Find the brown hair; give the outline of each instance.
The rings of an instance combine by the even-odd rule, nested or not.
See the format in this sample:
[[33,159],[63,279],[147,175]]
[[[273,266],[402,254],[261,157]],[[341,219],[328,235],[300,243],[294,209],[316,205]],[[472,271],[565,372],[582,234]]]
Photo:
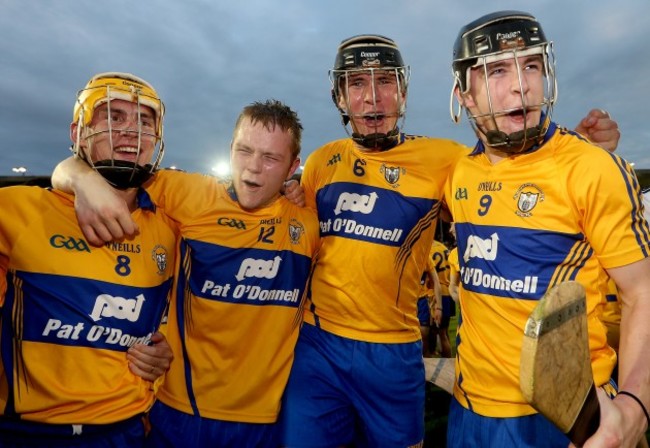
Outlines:
[[244,118],[249,117],[252,124],[259,122],[268,130],[273,131],[277,125],[284,131],[289,131],[292,137],[292,145],[291,152],[294,159],[298,157],[301,149],[301,139],[303,127],[296,112],[282,102],[272,99],[262,102],[258,101],[250,104],[243,109],[238,118],[234,130],[235,134]]

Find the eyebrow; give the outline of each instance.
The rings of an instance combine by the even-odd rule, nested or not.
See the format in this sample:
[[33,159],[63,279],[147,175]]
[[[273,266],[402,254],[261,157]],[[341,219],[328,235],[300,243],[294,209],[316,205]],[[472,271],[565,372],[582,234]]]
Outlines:
[[[536,54],[534,55],[529,55],[524,57],[519,63],[521,65],[528,63],[532,61],[543,61],[542,55]],[[499,67],[510,63],[514,63],[514,58],[504,59],[486,64],[490,67]]]
[[[348,78],[363,77],[370,77],[370,72],[366,69],[360,69],[360,70],[352,72],[348,75]],[[395,76],[394,70],[388,69],[375,69],[372,73],[376,76]]]
[[[142,104],[141,103],[139,108],[141,117],[150,118],[154,118],[155,114],[151,108]],[[119,103],[113,106],[111,101],[111,105],[110,109],[111,113],[115,112],[122,113],[127,113],[124,107],[120,106]],[[102,103],[96,110],[96,112],[103,112],[108,114],[108,103]]]

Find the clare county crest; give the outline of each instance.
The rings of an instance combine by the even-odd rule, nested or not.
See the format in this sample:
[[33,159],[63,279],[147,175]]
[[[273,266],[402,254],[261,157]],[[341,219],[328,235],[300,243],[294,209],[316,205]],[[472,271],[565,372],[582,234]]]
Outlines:
[[397,181],[398,182],[402,174],[405,174],[406,170],[402,168],[398,167],[389,167],[382,163],[380,171],[384,176],[385,180],[393,187],[398,187]]
[[152,251],[152,258],[155,262],[158,270],[157,274],[162,275],[165,273],[167,266],[167,250],[164,246],[156,245]]
[[532,216],[532,210],[535,208],[537,204],[544,201],[544,194],[540,188],[534,184],[528,183],[519,187],[514,196],[514,198],[517,202],[517,209],[515,212],[518,216],[527,217]]
[[288,228],[291,243],[296,244],[299,242],[300,238],[305,232],[304,226],[300,222],[295,219],[291,219]]

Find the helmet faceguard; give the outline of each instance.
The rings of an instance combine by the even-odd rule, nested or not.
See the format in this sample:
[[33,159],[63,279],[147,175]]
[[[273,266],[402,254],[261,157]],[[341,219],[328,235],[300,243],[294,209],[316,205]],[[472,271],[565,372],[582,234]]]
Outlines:
[[[123,189],[139,187],[151,177],[158,167],[164,154],[163,127],[164,105],[153,87],[141,78],[128,73],[109,72],[95,75],[79,93],[73,111],[73,123],[76,123],[76,139],[71,149],[75,155],[85,161],[112,185],[119,189]],[[113,123],[111,104],[113,100],[123,100],[137,104],[137,124],[130,128],[119,123]],[[135,162],[116,159],[114,139],[117,132],[137,136]],[[92,156],[94,140],[101,134],[106,134],[110,145],[111,158],[102,160],[94,160]],[[92,123],[97,108],[105,103],[107,108],[106,129],[97,130],[93,128]],[[148,144],[153,139],[154,162],[140,160],[143,144]],[[156,117],[152,126],[143,126],[142,106],[150,107]]]
[[[528,149],[542,140],[549,126],[553,107],[557,98],[557,84],[555,74],[555,59],[551,42],[547,40],[541,26],[533,16],[525,12],[513,11],[503,11],[486,15],[472,22],[461,29],[454,45],[452,69],[454,80],[451,93],[450,110],[452,120],[458,124],[460,120],[461,107],[464,107],[472,125],[478,135],[483,134],[487,145],[505,153],[518,153]],[[520,88],[522,108],[502,110],[494,110],[487,76],[489,64],[511,58],[516,64]],[[522,85],[522,73],[518,58],[532,55],[540,55],[543,61],[543,74],[546,81],[544,89],[544,98],[540,104],[527,104]],[[471,79],[470,72],[473,69],[483,70],[489,108],[488,112],[473,114],[459,101],[457,108],[453,106],[457,92],[461,97],[469,92]],[[524,129],[508,134],[498,129],[496,118],[522,110],[524,119]],[[540,123],[531,127],[526,125],[526,115],[532,109],[541,109]],[[485,118],[492,122],[494,130],[487,130],[476,121]]]
[[[329,71],[329,76],[332,86],[332,98],[341,114],[343,125],[347,132],[356,143],[366,148],[376,150],[386,150],[396,146],[399,140],[399,130],[403,125],[405,117],[407,91],[410,74],[410,68],[404,65],[399,49],[393,40],[379,35],[359,35],[343,40],[338,49],[333,69]],[[369,116],[384,118],[395,118],[395,127],[387,133],[378,132],[365,134],[360,133],[355,123],[355,119],[364,119],[368,114],[351,115],[349,90],[350,88],[349,79],[356,74],[366,74],[370,75],[373,104],[375,113]],[[395,77],[397,84],[397,95],[398,107],[394,114],[386,114],[378,110],[376,98],[377,90],[375,79],[386,74]]]

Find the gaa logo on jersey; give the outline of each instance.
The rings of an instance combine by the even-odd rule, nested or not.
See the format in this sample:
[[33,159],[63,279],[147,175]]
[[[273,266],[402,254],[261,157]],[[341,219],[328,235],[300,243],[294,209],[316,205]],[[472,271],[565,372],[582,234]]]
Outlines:
[[400,186],[397,183],[401,175],[406,173],[406,170],[404,168],[396,167],[390,167],[382,164],[379,171],[383,174],[385,179],[391,186],[396,187]]
[[288,229],[291,243],[296,245],[305,231],[304,226],[300,222],[295,219],[291,219]]
[[160,275],[164,274],[167,267],[167,250],[164,246],[160,245],[156,245],[152,251],[152,258],[156,263],[158,269],[157,273]]
[[49,241],[51,246],[58,249],[60,248],[64,248],[68,250],[82,251],[91,252],[85,240],[82,238],[77,239],[73,237],[69,236],[65,236],[58,234],[52,235]]
[[240,220],[233,218],[225,217],[221,217],[217,220],[217,224],[223,226],[231,227],[235,228],[239,230],[246,230],[246,226],[244,222]]
[[545,198],[544,194],[540,188],[534,184],[530,183],[527,183],[520,186],[515,193],[514,198],[517,202],[517,210],[514,212],[519,216],[524,217],[528,217],[532,216],[532,211],[538,203],[543,202]]

